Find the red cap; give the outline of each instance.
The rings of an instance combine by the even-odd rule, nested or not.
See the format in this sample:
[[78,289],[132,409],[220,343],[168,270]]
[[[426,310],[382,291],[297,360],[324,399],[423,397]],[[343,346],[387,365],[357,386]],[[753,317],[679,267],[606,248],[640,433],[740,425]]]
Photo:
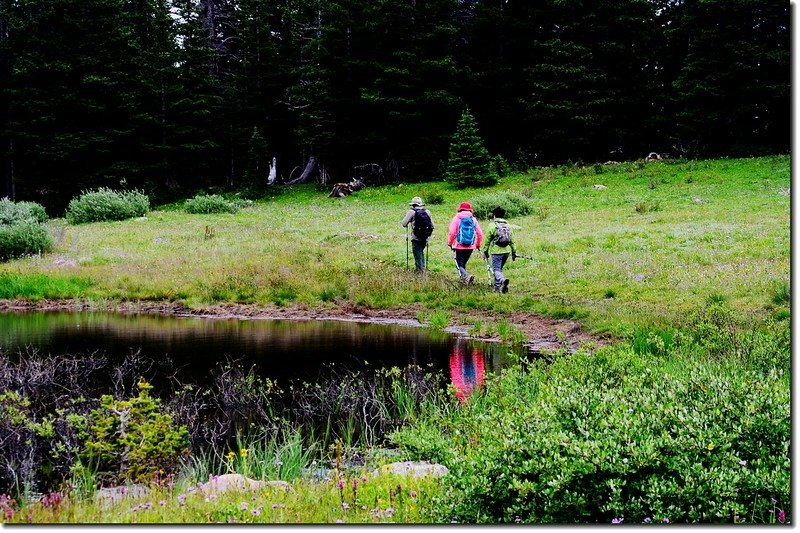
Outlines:
[[459,206],[458,211],[462,211],[465,210],[472,212],[472,208],[470,202],[462,202]]

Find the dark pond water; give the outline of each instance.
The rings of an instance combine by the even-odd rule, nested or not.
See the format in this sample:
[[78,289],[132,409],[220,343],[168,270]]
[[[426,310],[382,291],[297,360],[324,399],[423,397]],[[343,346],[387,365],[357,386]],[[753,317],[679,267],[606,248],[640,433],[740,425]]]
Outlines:
[[473,389],[480,386],[487,372],[496,371],[509,364],[508,347],[462,339],[450,334],[431,332],[425,328],[336,321],[304,320],[248,320],[166,317],[146,315],[120,315],[104,313],[31,312],[0,314],[0,348],[7,356],[16,357],[32,349],[40,354],[69,355],[99,353],[111,359],[122,359],[138,353],[138,357],[170,370],[177,379],[202,384],[209,379],[220,361],[233,360],[254,368],[259,375],[284,383],[294,380],[317,381],[333,368],[339,370],[416,365],[442,372],[454,385],[459,396],[465,397]]

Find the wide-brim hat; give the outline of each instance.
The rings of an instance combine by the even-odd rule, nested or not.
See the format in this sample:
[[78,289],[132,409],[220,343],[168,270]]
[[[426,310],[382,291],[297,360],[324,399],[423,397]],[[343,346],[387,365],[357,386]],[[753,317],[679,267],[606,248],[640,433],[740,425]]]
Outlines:
[[458,206],[458,211],[468,211],[472,212],[472,208],[470,202],[463,202]]
[[414,197],[409,204],[411,206],[424,206],[424,203],[421,197]]

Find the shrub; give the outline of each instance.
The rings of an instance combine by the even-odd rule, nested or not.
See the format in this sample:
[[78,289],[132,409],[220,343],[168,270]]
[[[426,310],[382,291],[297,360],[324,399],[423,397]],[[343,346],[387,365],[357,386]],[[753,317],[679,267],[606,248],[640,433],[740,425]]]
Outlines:
[[502,191],[483,195],[478,197],[472,202],[473,212],[475,216],[481,219],[487,219],[491,218],[493,209],[498,206],[503,207],[506,211],[506,218],[510,218],[518,216],[524,216],[533,212],[533,204],[529,199],[519,193],[506,191]]
[[32,254],[39,254],[51,250],[53,245],[52,238],[44,225],[31,221],[9,225],[0,225],[0,260],[4,261],[14,258]]
[[441,496],[435,498],[429,518],[446,523],[607,523],[623,518],[625,523],[662,522],[768,522],[773,499],[790,515],[790,390],[787,370],[760,371],[731,360],[717,362],[699,357],[697,345],[662,357],[635,353],[628,344],[558,358],[551,363],[536,361],[487,377],[483,394],[473,395],[461,409],[445,409],[393,434],[393,440],[413,456],[441,462],[451,470]]
[[191,214],[233,213],[236,213],[239,208],[234,202],[227,200],[221,196],[216,194],[209,195],[201,194],[185,201],[185,211]]
[[84,192],[77,198],[71,199],[66,212],[66,218],[69,223],[74,224],[89,223],[93,222],[123,220],[146,215],[150,207],[149,197],[141,192],[135,190],[131,191],[116,191],[109,188],[97,188],[99,189]]
[[36,222],[43,223],[47,221],[49,217],[47,216],[45,208],[40,204],[35,202],[31,202],[23,201],[16,204],[20,206],[29,210],[33,218]]
[[180,465],[180,460],[188,453],[189,435],[187,428],[174,423],[171,416],[161,412],[161,402],[149,396],[150,385],[143,381],[139,381],[139,396],[128,400],[116,400],[110,395],[102,395],[100,408],[93,410],[89,415],[85,446],[81,453],[81,460],[98,464],[99,468],[114,480],[149,481],[156,472],[162,470],[166,473],[175,472]]
[[14,225],[20,223],[27,222],[44,223],[48,218],[44,209],[40,204],[33,202],[13,202],[7,198],[2,198],[0,201],[0,226]]

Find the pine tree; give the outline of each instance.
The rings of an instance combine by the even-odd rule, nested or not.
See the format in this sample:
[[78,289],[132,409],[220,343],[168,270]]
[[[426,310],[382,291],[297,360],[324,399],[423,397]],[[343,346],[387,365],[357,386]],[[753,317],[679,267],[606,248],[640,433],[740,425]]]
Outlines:
[[465,109],[459,120],[456,131],[451,141],[446,179],[458,187],[475,186],[491,186],[497,182],[498,177],[487,151],[479,134],[477,122],[468,109]]

